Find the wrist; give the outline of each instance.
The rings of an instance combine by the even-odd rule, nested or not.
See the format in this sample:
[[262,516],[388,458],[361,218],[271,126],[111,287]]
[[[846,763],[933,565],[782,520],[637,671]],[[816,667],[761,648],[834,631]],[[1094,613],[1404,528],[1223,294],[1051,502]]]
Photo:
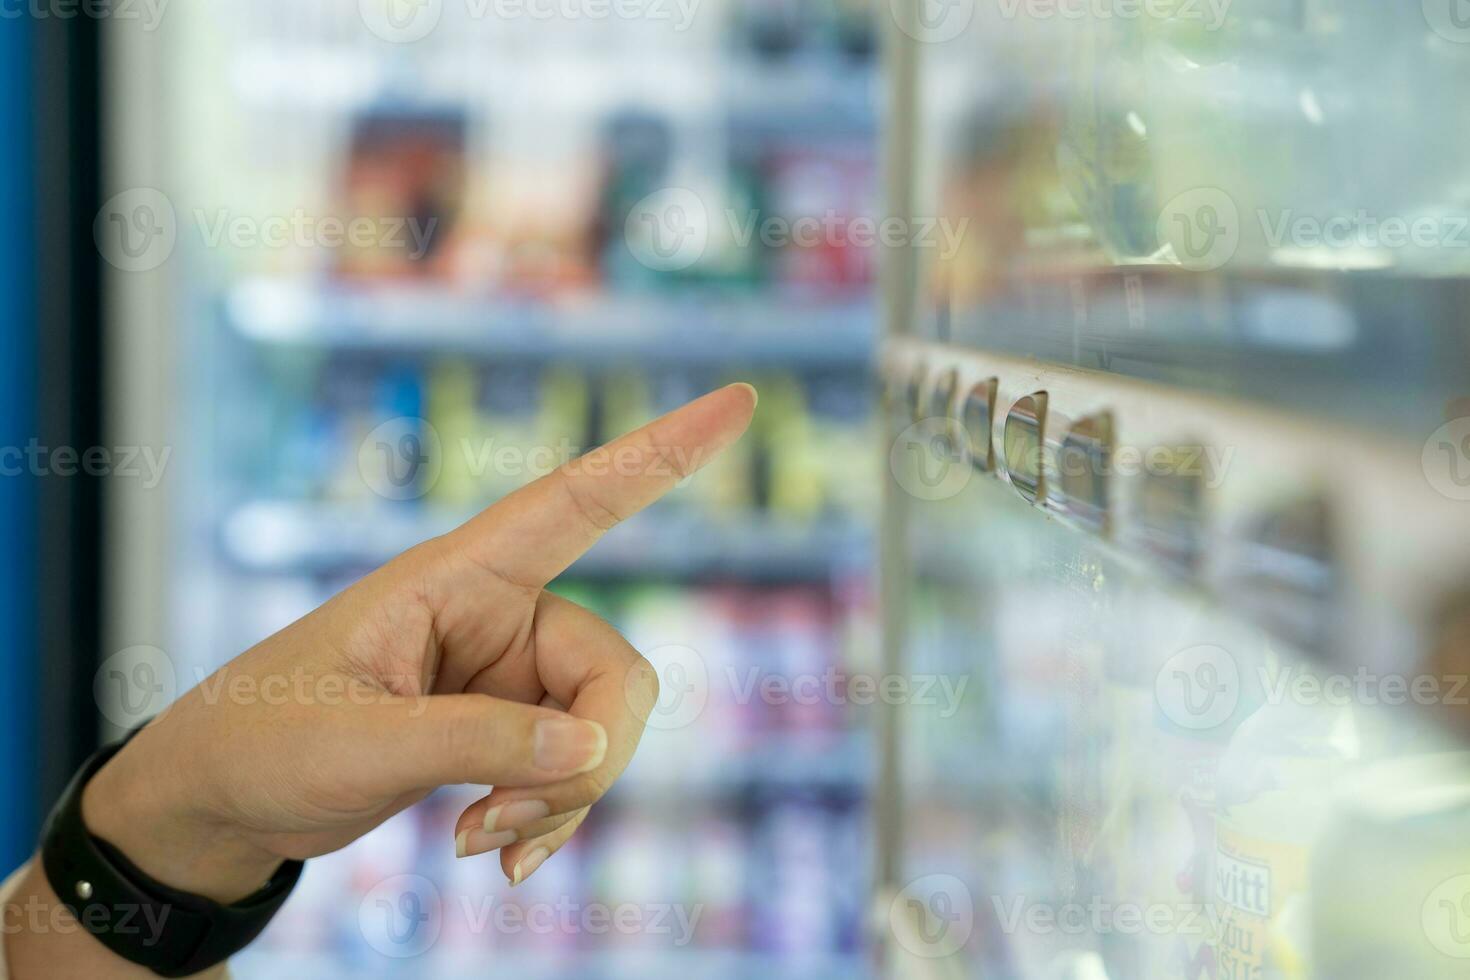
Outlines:
[[234,903],[260,890],[283,859],[249,842],[235,829],[212,813],[198,792],[198,780],[189,781],[195,774],[162,753],[160,731],[144,730],[103,767],[82,791],[82,817],[90,833],[114,846],[145,874],[162,884],[224,904]]

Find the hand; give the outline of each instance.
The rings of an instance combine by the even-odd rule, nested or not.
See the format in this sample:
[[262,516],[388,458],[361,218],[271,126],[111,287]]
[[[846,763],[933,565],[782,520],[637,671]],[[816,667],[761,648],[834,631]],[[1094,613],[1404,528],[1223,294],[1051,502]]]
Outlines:
[[628,765],[658,695],[652,667],[606,622],[543,589],[610,528],[655,500],[739,438],[752,418],[757,396],[747,384],[717,390],[509,495],[453,532],[413,548],[234,660],[171,706],[96,776],[83,796],[83,815],[93,833],[114,843],[147,873],[168,884],[230,903],[258,889],[284,858],[304,859],[342,847],[443,784],[491,784],[495,789],[462,814],[453,834],[460,857],[499,849],[502,868],[514,885],[563,845]]

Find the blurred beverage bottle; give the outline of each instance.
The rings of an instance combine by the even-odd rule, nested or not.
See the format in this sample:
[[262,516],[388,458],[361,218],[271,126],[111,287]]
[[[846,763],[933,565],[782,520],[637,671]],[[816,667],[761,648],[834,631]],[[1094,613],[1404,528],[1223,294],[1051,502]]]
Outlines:
[[470,447],[469,463],[476,477],[479,499],[490,502],[554,470],[587,448],[591,396],[587,379],[575,369],[560,367],[537,371],[518,364],[489,369],[485,374],[479,398],[480,410],[478,428],[484,435]]
[[489,434],[478,411],[479,379],[475,368],[461,361],[446,361],[436,366],[431,373],[428,388],[428,420],[439,436],[443,457],[443,465],[431,498],[434,503],[461,509],[468,509],[485,500],[477,464],[479,448],[485,444]]
[[757,432],[767,480],[767,505],[773,514],[798,521],[808,521],[818,517],[824,505],[824,484],[822,478],[822,449],[815,444],[814,434],[806,407],[806,393],[798,378],[790,374],[767,378],[762,385],[762,411]]
[[592,448],[594,444],[591,429],[593,411],[591,383],[584,373],[571,367],[553,367],[543,375],[536,421],[537,452],[529,461],[526,482],[543,476]]
[[880,481],[877,477],[878,462],[869,449],[878,442],[875,421],[872,417],[867,393],[852,384],[844,375],[810,378],[807,383],[806,395],[810,416],[806,423],[813,448],[811,464],[816,471],[815,477],[823,488],[826,506],[836,514],[858,520],[878,510]]

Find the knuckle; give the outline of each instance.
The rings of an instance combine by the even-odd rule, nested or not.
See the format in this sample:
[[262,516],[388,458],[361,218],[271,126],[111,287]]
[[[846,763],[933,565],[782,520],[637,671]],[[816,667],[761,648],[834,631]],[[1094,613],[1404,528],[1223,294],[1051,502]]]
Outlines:
[[611,788],[615,778],[603,767],[591,772],[580,775],[571,782],[564,802],[566,811],[572,811],[589,806],[604,797]]
[[658,703],[661,687],[657,670],[649,660],[639,654],[634,660],[629,669],[626,687],[629,704],[635,715],[645,722]]
[[688,459],[673,447],[661,444],[652,433],[645,433],[636,441],[636,454],[639,464],[640,475],[681,482],[692,474],[692,468]]
[[667,468],[671,471],[674,478],[681,483],[691,477],[695,471],[694,461],[686,457],[683,453],[670,449],[660,449],[656,451],[658,457]]
[[442,750],[457,770],[468,772],[485,772],[503,751],[504,733],[487,710],[491,699],[480,695],[469,695],[451,724],[442,726]]
[[517,839],[523,841],[534,840],[555,833],[577,818],[577,814],[586,810],[582,809],[552,816],[536,822],[517,831]]
[[467,772],[479,770],[484,746],[481,736],[481,726],[472,722],[471,716],[451,724],[440,726],[440,752],[454,770]]
[[618,513],[599,499],[596,488],[589,481],[581,479],[568,479],[561,482],[575,511],[584,522],[599,531],[604,532],[617,525],[622,518]]

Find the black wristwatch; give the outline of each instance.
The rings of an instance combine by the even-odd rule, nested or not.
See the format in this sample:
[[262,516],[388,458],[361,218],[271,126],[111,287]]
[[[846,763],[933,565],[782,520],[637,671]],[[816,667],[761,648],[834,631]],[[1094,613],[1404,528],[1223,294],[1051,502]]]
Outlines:
[[187,977],[219,964],[254,940],[283,904],[299,879],[304,863],[285,861],[260,891],[230,906],[177,890],[150,879],[113,845],[92,835],[83,823],[81,801],[85,785],[142,727],[119,742],[102,748],[81,767],[48,817],[42,833],[41,857],[47,880],[78,923],[114,953],[163,977]]

